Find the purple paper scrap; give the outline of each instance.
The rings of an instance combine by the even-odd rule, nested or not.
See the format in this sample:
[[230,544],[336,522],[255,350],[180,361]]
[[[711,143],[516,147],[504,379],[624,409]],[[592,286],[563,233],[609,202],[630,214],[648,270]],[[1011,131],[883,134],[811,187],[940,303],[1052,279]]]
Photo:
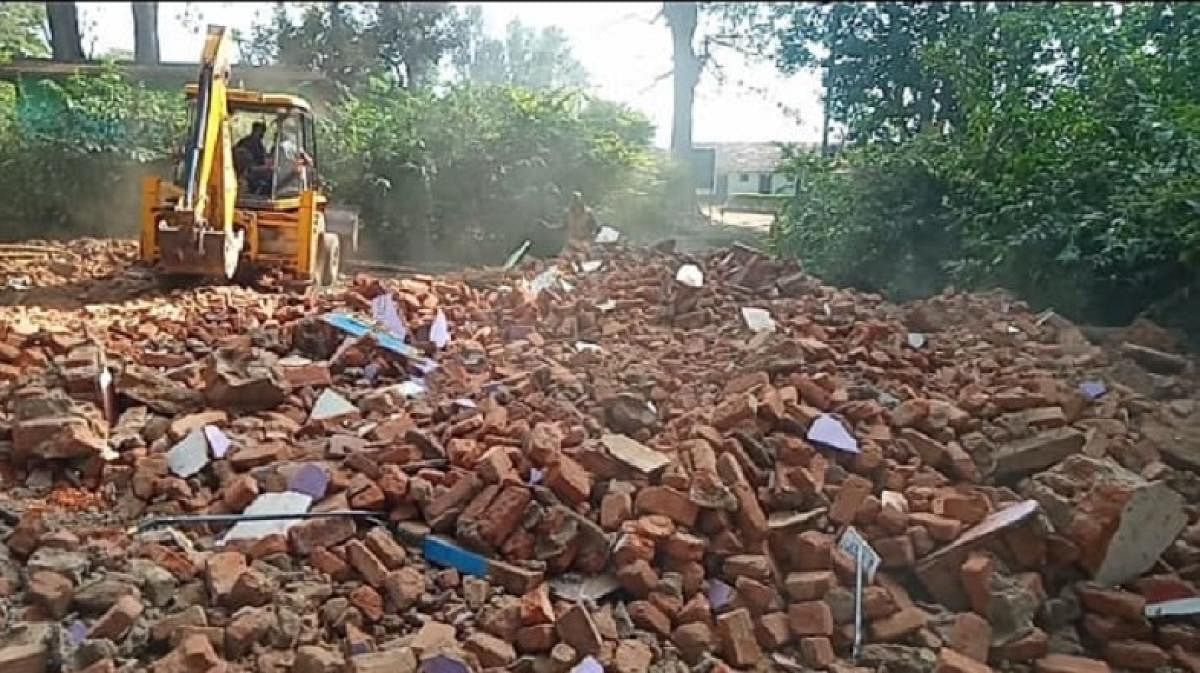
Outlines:
[[288,490],[294,492],[309,495],[315,501],[319,500],[324,497],[330,480],[329,476],[323,468],[313,463],[305,463],[294,473],[289,481]]
[[592,656],[589,655],[578,663],[575,667],[571,669],[571,673],[604,673],[604,669],[600,662]]
[[421,667],[421,673],[470,673],[470,669],[465,662],[458,658],[445,654],[438,654],[422,660]]
[[728,605],[732,600],[734,594],[734,590],[731,586],[719,579],[712,579],[709,584],[706,595],[712,609],[717,610],[721,609]]
[[1082,394],[1090,400],[1095,400],[1101,397],[1107,393],[1107,388],[1102,381],[1084,381],[1079,385],[1079,389]]

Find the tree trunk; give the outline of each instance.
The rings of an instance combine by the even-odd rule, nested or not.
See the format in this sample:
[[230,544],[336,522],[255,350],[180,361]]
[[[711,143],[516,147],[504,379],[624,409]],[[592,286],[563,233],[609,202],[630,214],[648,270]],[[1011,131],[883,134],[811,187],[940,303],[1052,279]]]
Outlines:
[[670,150],[685,175],[674,194],[674,210],[681,215],[692,219],[696,214],[696,188],[693,173],[693,118],[695,91],[703,65],[701,58],[695,51],[693,42],[698,20],[698,5],[693,2],[663,2],[663,14],[671,31],[673,46],[673,112]]
[[76,4],[72,2],[46,2],[46,12],[51,35],[52,56],[54,60],[66,62],[80,62],[84,61]]
[[672,34],[674,67],[673,72],[673,115],[671,141],[671,150],[680,161],[691,161],[693,116],[695,88],[699,79],[702,63],[694,49],[693,42],[698,19],[697,5],[692,2],[665,2],[663,12]]
[[160,56],[158,36],[158,2],[131,2],[134,25],[135,49],[135,62],[139,64],[156,64],[160,62]]

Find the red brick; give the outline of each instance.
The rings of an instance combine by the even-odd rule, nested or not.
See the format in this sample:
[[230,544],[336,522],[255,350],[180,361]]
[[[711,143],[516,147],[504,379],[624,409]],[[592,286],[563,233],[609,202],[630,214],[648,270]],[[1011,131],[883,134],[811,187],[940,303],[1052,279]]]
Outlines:
[[980,553],[972,553],[962,565],[960,575],[963,587],[973,611],[982,616],[987,616],[991,592],[991,579],[995,568],[993,559],[988,555]]
[[1108,642],[1120,640],[1147,638],[1153,633],[1153,627],[1144,617],[1138,620],[1124,620],[1095,613],[1085,613],[1083,621],[1084,630],[1093,638],[1100,642]]
[[242,474],[234,477],[224,488],[222,494],[222,500],[231,512],[241,512],[259,495],[258,481],[248,474]]
[[936,541],[944,543],[952,542],[959,537],[963,527],[962,521],[927,512],[916,512],[909,515],[909,522],[923,527],[928,531],[931,538]]
[[704,538],[681,531],[678,531],[661,542],[660,547],[663,554],[676,561],[702,561],[707,547],[707,542]]
[[1099,660],[1069,655],[1057,654],[1050,654],[1036,661],[1035,666],[1036,673],[1110,673],[1110,669],[1107,663]]
[[395,538],[385,527],[377,526],[370,531],[364,538],[364,542],[369,550],[378,557],[389,570],[393,570],[403,566],[407,558],[407,551],[397,542]]
[[1147,603],[1154,603],[1184,598],[1189,598],[1198,595],[1197,589],[1193,583],[1173,574],[1164,574],[1143,577],[1134,581],[1133,585],[1137,592],[1143,596]]
[[294,553],[304,556],[310,553],[317,547],[331,548],[354,536],[356,529],[354,521],[348,517],[324,517],[303,522],[291,527],[288,532]]
[[549,651],[558,640],[555,624],[546,623],[523,627],[518,632],[516,646],[521,653],[539,653]]
[[1158,627],[1158,636],[1157,641],[1160,646],[1168,648],[1178,645],[1189,651],[1200,652],[1200,628],[1185,624],[1163,624]]
[[634,624],[640,628],[656,633],[664,637],[669,636],[671,629],[671,622],[669,617],[660,609],[651,602],[643,600],[639,600],[628,603],[627,608],[630,617]]
[[520,607],[521,623],[526,626],[548,623],[554,621],[554,610],[550,601],[549,588],[547,584],[543,583],[526,593],[521,598]]
[[940,494],[933,502],[933,512],[939,515],[958,520],[967,525],[973,525],[982,521],[990,512],[990,503],[985,495],[978,493],[961,493],[949,492]]
[[991,669],[986,664],[948,648],[942,648],[939,652],[935,673],[990,673]]
[[425,590],[425,578],[421,572],[411,567],[405,566],[387,574],[384,579],[383,586],[390,600],[399,610],[404,611],[419,601]]
[[907,607],[891,615],[871,623],[871,633],[874,640],[882,642],[895,642],[924,627],[928,620],[928,615],[921,609],[914,607]]
[[828,518],[838,524],[846,525],[854,521],[859,509],[863,504],[865,500],[871,493],[873,487],[871,481],[856,475],[850,475],[842,484],[838,490],[829,509]]
[[385,579],[388,575],[388,567],[359,540],[352,540],[345,545],[346,554],[348,562],[363,578],[370,585],[377,588],[382,587]]
[[513,662],[516,658],[516,652],[508,642],[486,633],[480,632],[475,632],[463,643],[463,648],[477,657],[481,666],[485,668],[502,668]]
[[484,513],[477,519],[484,541],[497,549],[502,544],[523,519],[532,496],[530,490],[522,486],[506,486],[500,491]]
[[725,659],[735,667],[749,667],[754,665],[762,659],[762,653],[754,633],[753,621],[748,610],[742,608],[725,613],[717,618],[717,633]]
[[679,624],[685,624],[693,622],[703,622],[707,624],[712,624],[712,613],[710,604],[703,592],[698,592],[690,598],[679,611],[676,616],[676,622]]
[[361,584],[349,594],[349,601],[355,607],[371,622],[379,621],[384,615],[383,599],[378,592],[370,586],[365,584]]
[[671,640],[679,650],[684,661],[694,664],[699,661],[705,654],[713,652],[717,645],[716,638],[710,626],[703,622],[684,623],[672,632]]
[[721,431],[729,430],[743,422],[753,419],[757,412],[757,401],[754,396],[748,393],[732,394],[725,398],[713,412],[713,419],[712,426]]
[[802,571],[829,570],[832,566],[832,551],[834,547],[834,541],[832,536],[816,531],[805,531],[798,536],[794,543],[794,557],[796,569]]
[[562,641],[572,647],[582,656],[590,655],[595,656],[600,653],[602,642],[601,637],[591,616],[584,606],[577,604],[572,606],[560,616],[556,624],[559,635]]
[[602,498],[600,512],[600,526],[607,531],[614,531],[620,528],[621,524],[632,517],[633,501],[632,495],[628,493],[608,493]]
[[1146,601],[1141,595],[1121,590],[1088,585],[1079,585],[1076,590],[1081,602],[1086,609],[1100,614],[1118,618],[1136,620],[1143,617]]
[[66,615],[72,601],[74,590],[71,580],[55,572],[43,571],[31,573],[27,586],[27,591],[30,602],[44,610],[47,614],[56,619],[60,619]]
[[755,629],[755,634],[759,644],[762,648],[770,651],[778,649],[791,641],[792,635],[790,631],[789,620],[787,614],[782,612],[775,612],[759,616]]
[[1177,645],[1171,648],[1171,655],[1174,662],[1190,673],[1200,673],[1200,656],[1187,651]]
[[571,505],[577,505],[588,500],[592,486],[592,475],[574,460],[567,456],[563,455],[558,457],[545,473],[544,482],[551,490],[563,500]]
[[830,639],[825,637],[806,637],[799,640],[800,657],[803,664],[810,668],[819,669],[829,669],[835,662],[836,656]]
[[887,588],[880,586],[866,586],[863,590],[863,614],[869,621],[886,617],[897,612],[900,608],[892,594]]
[[123,639],[145,608],[139,598],[128,593],[118,598],[111,608],[94,623],[88,633],[88,638],[101,639],[106,639],[119,642]]
[[248,568],[245,555],[240,552],[230,551],[212,554],[208,559],[206,565],[206,578],[210,597],[215,603],[223,604],[241,576]]
[[785,580],[785,586],[790,598],[795,601],[814,601],[822,599],[829,590],[837,585],[837,580],[833,572],[825,570],[797,572],[788,574]]
[[798,637],[815,636],[831,636],[834,628],[834,621],[831,609],[826,602],[820,600],[794,603],[788,607],[789,622],[793,633]]
[[635,501],[635,507],[637,514],[661,514],[666,516],[676,523],[690,528],[694,526],[699,512],[698,506],[691,502],[685,493],[666,487],[660,486],[651,486],[639,489]]
[[774,588],[744,575],[736,578],[735,587],[742,605],[748,608],[755,615],[760,615],[772,611],[772,608],[779,609],[780,598]]
[[982,617],[974,613],[964,613],[956,615],[950,629],[948,646],[954,650],[975,660],[983,663],[987,662],[991,643],[992,631],[990,623]]
[[333,581],[344,581],[350,576],[350,566],[341,558],[323,547],[318,547],[309,554],[308,559],[309,564],[318,571],[327,574]]
[[994,653],[997,659],[1002,661],[1019,662],[1030,662],[1045,656],[1048,652],[1049,640],[1048,635],[1039,628],[1034,627],[1019,637],[995,649]]
[[915,551],[910,537],[906,535],[875,539],[872,544],[882,560],[882,567],[886,569],[910,568],[915,562]]
[[616,576],[622,588],[635,597],[640,598],[645,597],[657,585],[659,578],[657,573],[648,561],[642,559],[637,559],[632,562],[617,569]]
[[1111,665],[1120,669],[1141,670],[1153,670],[1167,664],[1169,660],[1167,653],[1157,646],[1148,642],[1132,640],[1121,640],[1107,643],[1105,647],[1105,660]]
[[653,540],[636,534],[626,534],[619,538],[613,550],[613,561],[619,567],[641,560],[649,562],[653,560],[655,553],[655,546]]

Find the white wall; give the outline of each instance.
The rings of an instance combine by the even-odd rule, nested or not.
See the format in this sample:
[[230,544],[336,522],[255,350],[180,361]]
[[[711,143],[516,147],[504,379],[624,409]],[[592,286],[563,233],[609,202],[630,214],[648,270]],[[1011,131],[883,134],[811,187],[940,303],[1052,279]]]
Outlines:
[[[759,172],[751,172],[745,173],[735,172],[729,174],[729,194],[754,193],[760,193],[760,179],[763,173]],[[790,190],[792,182],[784,173],[771,173],[770,193],[777,193],[782,189]]]

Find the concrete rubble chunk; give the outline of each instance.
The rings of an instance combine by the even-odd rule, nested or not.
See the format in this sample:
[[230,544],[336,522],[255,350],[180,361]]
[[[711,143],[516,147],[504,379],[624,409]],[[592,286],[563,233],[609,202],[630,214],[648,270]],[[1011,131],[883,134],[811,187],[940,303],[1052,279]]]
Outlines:
[[204,397],[208,404],[216,408],[231,411],[251,412],[270,410],[282,404],[286,393],[286,385],[274,368],[276,358],[271,353],[250,351],[233,347],[215,349],[208,359],[205,377]]
[[1085,434],[1070,427],[1060,427],[1040,433],[1030,438],[1016,440],[998,448],[993,457],[994,464],[993,475],[994,479],[1002,479],[1025,476],[1053,466],[1067,457],[1080,451],[1086,440]]
[[209,445],[203,430],[198,428],[193,430],[177,443],[168,451],[166,456],[168,467],[177,477],[186,478],[200,472],[209,462]]
[[1044,473],[1032,476],[1025,493],[1038,501],[1058,532],[1072,541],[1079,549],[1078,563],[1098,583],[1108,586],[1123,584],[1150,570],[1187,524],[1184,498],[1163,482],[1150,482],[1110,460],[1075,454]]
[[[280,493],[265,493],[258,495],[255,499],[242,513],[251,515],[303,513],[308,511],[313,499],[310,495],[288,491]],[[300,519],[282,519],[278,520],[250,521],[238,522],[222,539],[222,544],[240,540],[254,540],[277,534],[285,535],[290,528],[300,523]]]
[[670,463],[669,457],[642,444],[624,435],[614,434],[606,434],[601,436],[601,442],[612,456],[631,468],[643,474],[651,474],[663,468]]
[[198,391],[157,372],[152,369],[133,364],[126,364],[114,384],[118,394],[128,397],[158,413],[171,416],[200,410],[205,404],[204,396]]

